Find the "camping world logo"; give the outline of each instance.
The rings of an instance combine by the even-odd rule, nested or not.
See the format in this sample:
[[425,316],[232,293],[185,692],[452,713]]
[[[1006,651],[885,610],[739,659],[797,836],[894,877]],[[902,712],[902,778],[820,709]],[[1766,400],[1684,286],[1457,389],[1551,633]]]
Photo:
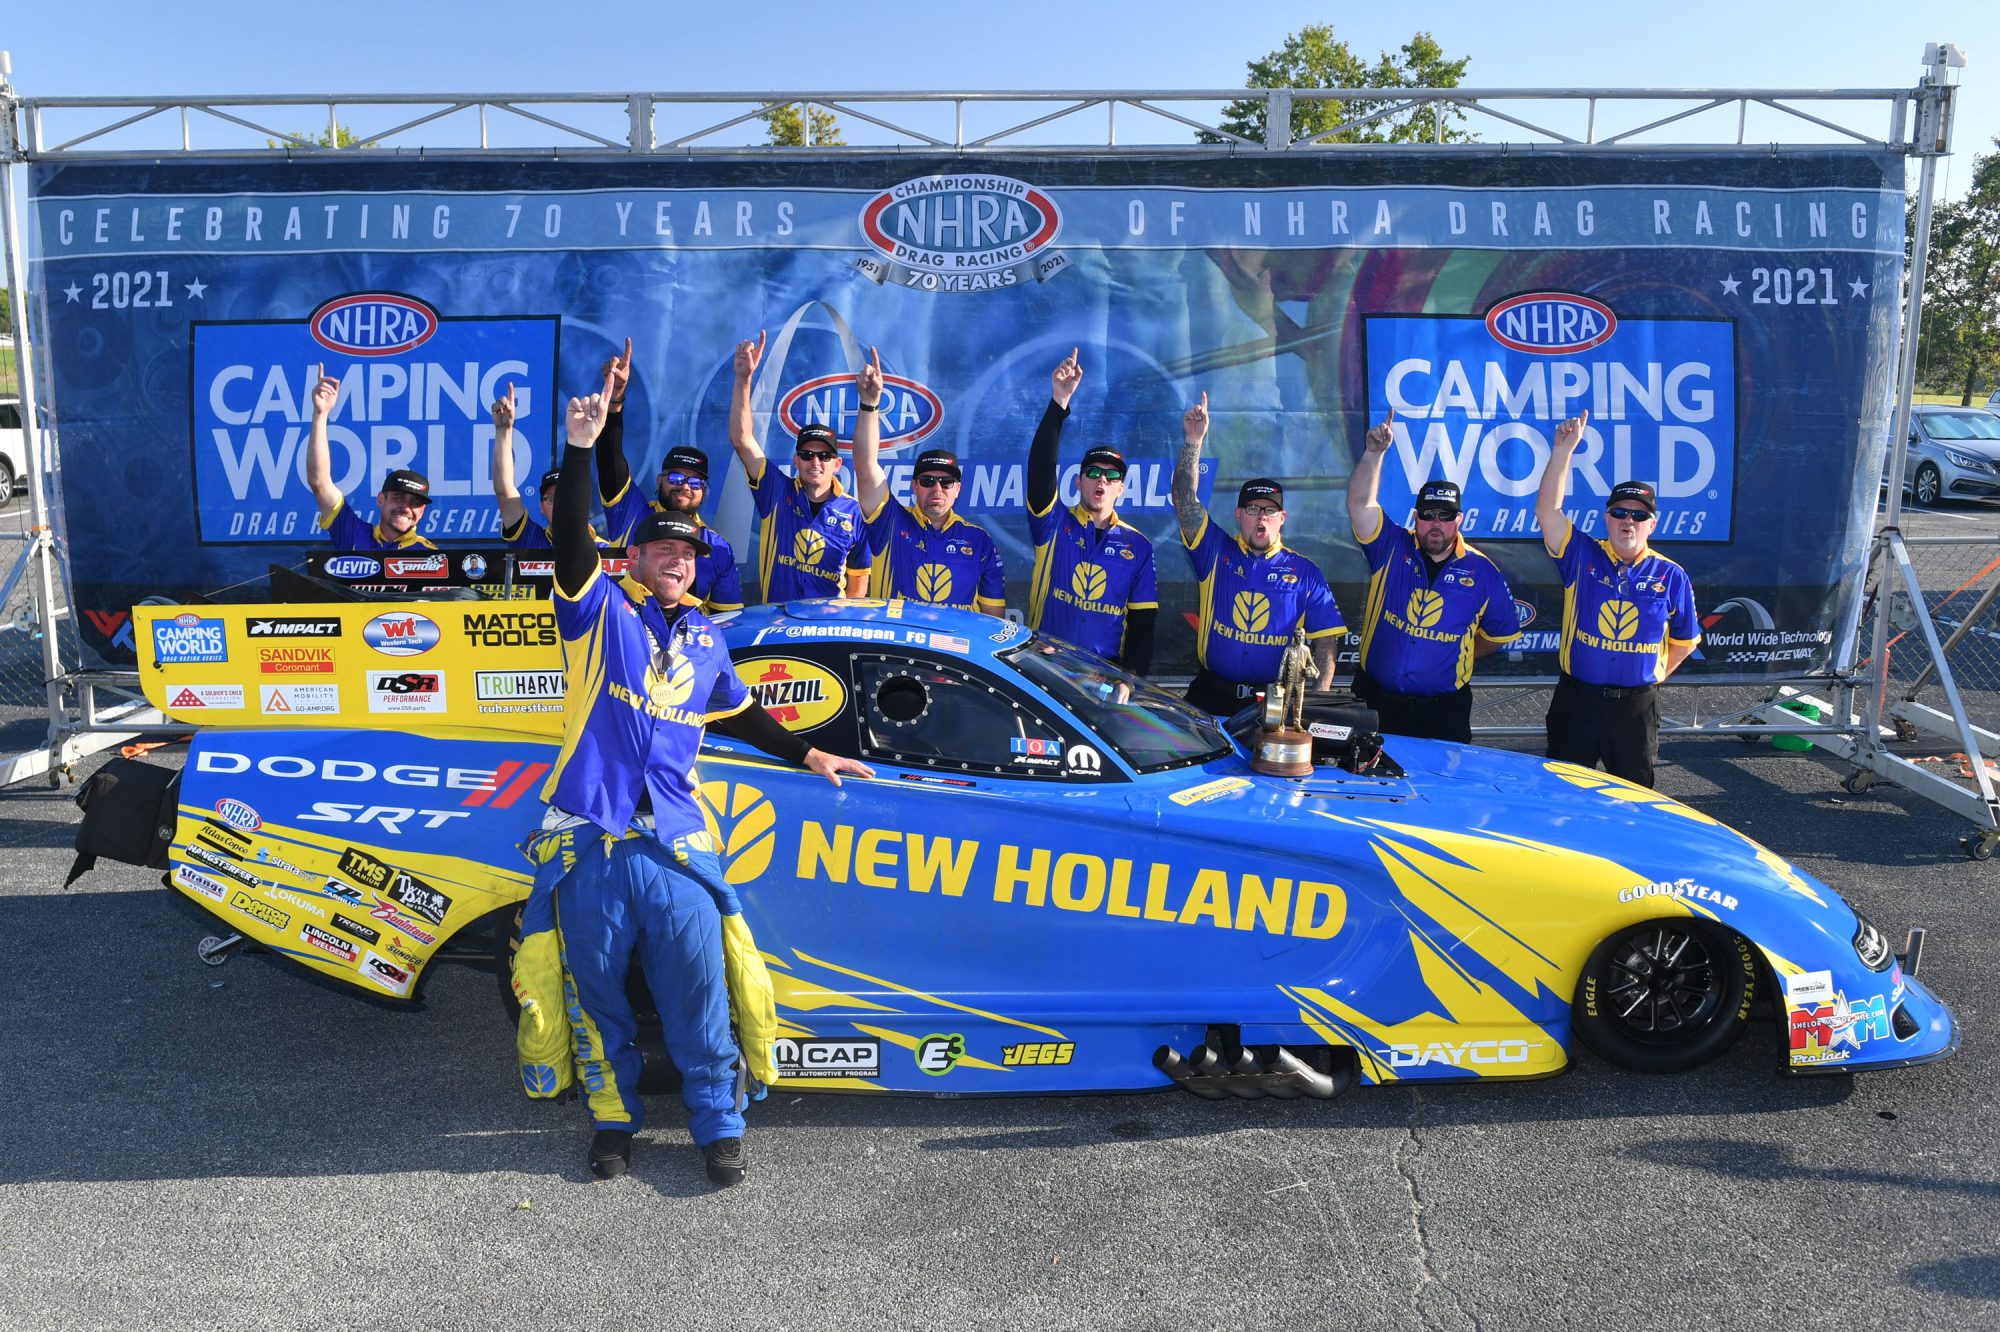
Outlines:
[[1231,606],[1232,621],[1240,633],[1262,633],[1268,625],[1270,616],[1270,603],[1262,593],[1246,592],[1236,593]]
[[1639,615],[1637,605],[1627,600],[1613,599],[1602,603],[1598,613],[1598,631],[1603,638],[1616,641],[1627,641],[1633,637],[1638,627]]
[[1406,618],[1411,626],[1425,629],[1434,628],[1441,618],[1444,607],[1443,597],[1433,590],[1418,589],[1412,592],[1406,610]]
[[879,254],[862,257],[856,265],[873,280],[925,291],[976,292],[1012,287],[1030,279],[1042,282],[1068,266],[1067,256],[1050,248],[1062,225],[1061,213],[1049,195],[1024,182],[1003,176],[967,173],[926,177],[903,182],[870,198],[861,211],[860,224],[864,239]]
[[[850,445],[860,402],[853,373],[845,372],[815,377],[787,391],[777,406],[779,422],[786,433],[794,436],[806,425],[823,425],[834,430],[841,444]],[[903,375],[885,374],[878,410],[881,453],[895,453],[932,435],[943,423],[944,409],[941,398],[927,386]]]
[[740,885],[756,881],[769,870],[775,847],[776,812],[773,803],[756,787],[719,781],[700,782],[698,790],[710,838],[718,850],[728,884]]
[[949,600],[952,584],[951,572],[947,565],[932,562],[920,565],[916,572],[916,584],[917,600],[933,604],[944,604]]

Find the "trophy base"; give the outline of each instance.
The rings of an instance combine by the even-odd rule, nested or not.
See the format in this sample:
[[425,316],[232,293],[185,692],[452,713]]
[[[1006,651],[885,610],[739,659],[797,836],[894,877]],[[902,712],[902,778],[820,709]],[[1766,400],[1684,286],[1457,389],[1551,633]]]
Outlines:
[[1281,728],[1271,728],[1263,731],[1258,740],[1255,754],[1251,761],[1252,769],[1262,774],[1283,777],[1304,777],[1312,774],[1312,737],[1305,732]]

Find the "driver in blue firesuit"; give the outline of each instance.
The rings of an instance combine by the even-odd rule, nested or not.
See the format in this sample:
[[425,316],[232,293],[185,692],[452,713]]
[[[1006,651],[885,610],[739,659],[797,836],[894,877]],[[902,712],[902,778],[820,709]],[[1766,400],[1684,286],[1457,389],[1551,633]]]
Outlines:
[[[706,544],[700,526],[678,510],[655,511],[640,519],[629,537],[629,573],[614,580],[603,571],[588,526],[592,468],[581,460],[560,472],[552,528],[556,564],[554,610],[568,658],[564,746],[543,794],[549,813],[526,849],[537,870],[514,970],[515,992],[523,999],[522,1068],[528,1094],[549,1097],[563,1089],[573,1066],[596,1130],[586,1160],[601,1179],[625,1173],[644,1112],[636,1091],[642,1064],[625,980],[635,952],[660,1015],[667,1049],[681,1073],[692,1137],[716,1186],[736,1184],[745,1174],[743,1110],[753,1083],[774,1081],[769,1047],[776,1024],[768,985],[695,788],[694,764],[706,724],[839,784],[841,774],[874,775],[857,761],[807,747],[754,702],[734,671],[722,633],[701,611],[683,602]],[[591,450],[606,420],[607,394],[571,401],[567,432],[571,451]],[[742,1044],[731,1036],[731,999]]]

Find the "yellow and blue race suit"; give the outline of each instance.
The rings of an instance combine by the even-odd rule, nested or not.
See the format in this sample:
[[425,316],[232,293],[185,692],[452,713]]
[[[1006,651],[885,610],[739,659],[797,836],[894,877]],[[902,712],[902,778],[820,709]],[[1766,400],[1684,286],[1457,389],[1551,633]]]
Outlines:
[[1701,638],[1691,581],[1682,566],[1646,547],[1632,563],[1617,558],[1609,542],[1582,537],[1571,523],[1556,561],[1564,588],[1564,608],[1559,648],[1560,671],[1586,683],[1606,687],[1642,687],[1663,681],[1668,651],[1671,646],[1694,647]]
[[1205,515],[1194,539],[1183,542],[1198,582],[1199,620],[1197,654],[1201,667],[1234,684],[1256,686],[1275,681],[1294,630],[1303,626],[1307,640],[1314,641],[1346,632],[1340,610],[1319,568],[1307,558],[1275,541],[1268,551],[1254,551],[1239,537],[1227,537]]
[[830,496],[815,504],[797,478],[786,476],[766,457],[750,477],[755,508],[760,520],[758,566],[763,599],[770,604],[794,599],[838,596],[843,593],[843,569],[866,570],[870,565],[860,505],[836,480]]
[[329,534],[337,551],[372,551],[402,549],[436,549],[433,542],[414,531],[396,539],[388,538],[378,525],[369,525],[357,515],[344,497],[332,517],[322,519],[319,526]]
[[1431,562],[1408,530],[1384,516],[1374,536],[1359,542],[1370,571],[1362,629],[1360,667],[1375,684],[1398,695],[1432,697],[1453,693],[1468,684],[1473,671],[1477,637],[1502,645],[1520,637],[1519,612],[1503,574],[1488,556],[1455,535],[1453,548],[1441,563]]
[[885,495],[875,514],[866,518],[867,536],[872,560],[869,595],[884,599],[902,599],[962,609],[973,609],[999,617],[1005,610],[1004,568],[998,546],[984,529],[950,512],[942,524],[933,525],[925,513]]

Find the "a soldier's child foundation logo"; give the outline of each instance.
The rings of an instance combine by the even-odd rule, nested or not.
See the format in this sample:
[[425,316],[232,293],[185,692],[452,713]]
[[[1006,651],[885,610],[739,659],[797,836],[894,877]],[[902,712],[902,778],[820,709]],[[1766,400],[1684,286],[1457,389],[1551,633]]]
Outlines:
[[880,254],[861,258],[856,265],[873,280],[927,291],[982,292],[1014,286],[1028,279],[1043,281],[1068,265],[1067,257],[1050,248],[1062,225],[1060,210],[1050,196],[1025,182],[997,175],[967,173],[916,178],[880,192],[864,205],[859,222],[865,241]]

